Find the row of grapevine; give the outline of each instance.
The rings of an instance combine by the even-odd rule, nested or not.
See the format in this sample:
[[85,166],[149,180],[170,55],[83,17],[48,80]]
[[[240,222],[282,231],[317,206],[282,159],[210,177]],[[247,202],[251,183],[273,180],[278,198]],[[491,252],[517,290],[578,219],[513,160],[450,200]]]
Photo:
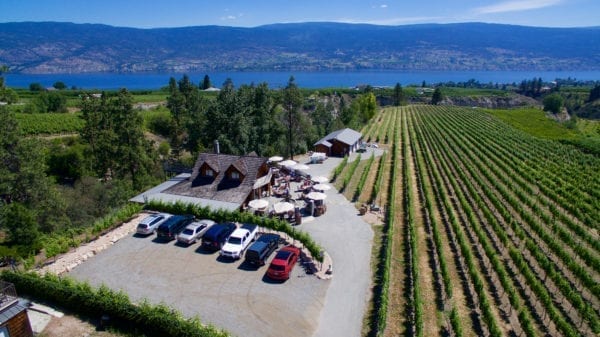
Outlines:
[[362,193],[363,190],[367,179],[368,177],[375,159],[374,153],[373,152],[362,172],[358,183],[355,189],[353,196],[353,201],[357,201]]
[[[444,134],[440,136],[454,155],[461,158],[461,164],[470,175],[461,177],[463,184],[468,185],[471,178],[478,184],[486,197],[492,202],[508,224],[513,224],[512,211],[504,210],[504,203],[495,198],[495,193],[500,194],[502,199],[507,200],[511,206],[528,225],[541,227],[533,217],[529,214],[529,210],[524,210],[516,199],[512,198],[504,184],[498,182],[503,180],[490,166],[490,160],[484,161],[482,157],[477,158],[477,148],[470,144],[472,147],[466,148],[462,142],[465,138],[450,130],[454,125],[457,129],[460,125],[464,129],[463,123],[452,124],[450,114],[444,114],[445,119],[436,121],[432,118],[428,122],[435,124],[437,130],[445,130]],[[578,309],[579,315],[585,317],[594,331],[597,325],[595,315],[589,306],[582,304],[581,298],[577,293],[568,291],[563,279],[556,273],[551,265],[547,261],[543,265],[546,271],[568,300]],[[544,300],[549,291],[544,287],[536,286],[542,282],[539,278],[526,280],[531,288],[536,290],[538,297],[547,307],[548,312],[552,314],[553,320],[565,335],[570,335],[574,327],[566,322],[559,314],[554,315],[556,311],[551,302]],[[546,243],[550,238],[547,234],[541,237]],[[486,216],[489,223],[493,217],[491,213]],[[564,316],[570,317],[573,315],[562,310]],[[472,188],[469,193],[476,196],[476,191]],[[535,270],[539,270],[538,261],[534,265]],[[528,269],[522,273],[529,275],[526,271],[534,269]],[[488,188],[488,184],[492,185],[493,189]],[[479,178],[480,173],[485,180]],[[494,213],[497,210],[489,210]],[[561,244],[557,244],[558,250]],[[457,118],[455,113],[452,117]],[[458,169],[459,175],[462,170]],[[535,245],[528,245],[534,248]],[[481,136],[476,138],[480,140]],[[555,294],[549,298],[553,298]]]
[[403,157],[402,166],[404,217],[404,225],[406,229],[407,257],[405,263],[409,266],[410,274],[408,281],[410,292],[409,298],[412,320],[410,323],[412,325],[410,331],[412,331],[414,336],[423,336],[423,306],[419,281],[418,254],[417,237],[414,218],[414,204],[412,186],[412,174],[409,163],[411,156],[409,150],[407,123],[406,118],[402,118],[402,155]]

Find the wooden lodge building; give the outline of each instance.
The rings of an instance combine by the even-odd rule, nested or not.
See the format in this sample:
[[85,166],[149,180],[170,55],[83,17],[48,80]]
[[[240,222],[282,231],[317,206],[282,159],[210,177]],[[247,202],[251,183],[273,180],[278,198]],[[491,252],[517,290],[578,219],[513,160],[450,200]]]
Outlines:
[[157,200],[165,202],[174,202],[179,201],[207,206],[213,209],[237,210],[250,201],[270,192],[271,186],[272,172],[267,163],[268,159],[253,154],[240,156],[217,153],[200,153],[191,173],[182,174],[131,199],[131,201],[144,203],[151,200]]

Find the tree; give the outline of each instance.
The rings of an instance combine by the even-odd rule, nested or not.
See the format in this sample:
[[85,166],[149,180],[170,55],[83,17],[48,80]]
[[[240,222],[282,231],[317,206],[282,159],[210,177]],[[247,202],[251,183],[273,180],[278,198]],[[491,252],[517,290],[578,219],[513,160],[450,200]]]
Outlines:
[[36,83],[31,83],[29,86],[29,90],[33,92],[39,92],[44,90],[44,88],[41,83],[35,82]]
[[63,90],[67,88],[67,86],[64,82],[60,81],[58,81],[53,84],[53,87],[58,90]]
[[102,98],[85,98],[82,103],[82,116],[86,122],[81,132],[81,136],[90,146],[93,157],[92,165],[99,176],[105,178],[130,178],[134,189],[138,190],[143,187],[145,178],[151,173],[155,157],[155,152],[145,138],[143,133],[142,124],[143,120],[137,111],[133,110],[132,95],[125,89],[121,89],[116,97],[108,99],[103,93]]
[[8,72],[9,70],[9,68],[5,65],[0,65],[0,89],[3,89],[5,85],[5,81],[3,76],[2,76],[3,74]]
[[2,207],[2,213],[0,216],[0,223],[2,227],[7,229],[9,238],[12,243],[25,246],[33,246],[38,241],[39,235],[38,226],[36,222],[36,218],[32,210],[29,209],[22,204],[16,202]]
[[402,105],[405,100],[404,93],[402,87],[400,83],[397,83],[394,88],[393,101],[394,106],[398,106]]
[[443,96],[440,88],[438,87],[437,86],[432,95],[431,104],[436,105],[443,100]]
[[288,154],[293,160],[295,137],[301,131],[297,129],[300,123],[300,108],[302,104],[302,96],[293,76],[291,76],[286,87],[283,91],[282,100],[281,102],[287,117],[286,121],[286,125],[288,129]]
[[547,96],[543,99],[544,109],[544,111],[549,111],[553,113],[554,114],[560,113],[564,104],[564,100],[561,95],[557,93],[554,93]]
[[591,89],[587,102],[592,102],[598,99],[600,99],[600,85],[597,84],[593,89]]
[[[4,107],[0,107],[0,163],[0,208],[10,204],[17,203],[28,209],[41,229],[47,232],[51,231],[59,225],[68,223],[68,219],[64,218],[66,207],[47,176],[44,154],[37,140],[23,137],[13,114]],[[17,209],[20,215],[24,213]],[[28,217],[23,218],[29,222]],[[5,216],[4,212],[0,216]],[[9,221],[5,219],[0,221]]]
[[211,88],[212,86],[210,79],[208,75],[205,75],[201,86],[201,89],[204,90]]

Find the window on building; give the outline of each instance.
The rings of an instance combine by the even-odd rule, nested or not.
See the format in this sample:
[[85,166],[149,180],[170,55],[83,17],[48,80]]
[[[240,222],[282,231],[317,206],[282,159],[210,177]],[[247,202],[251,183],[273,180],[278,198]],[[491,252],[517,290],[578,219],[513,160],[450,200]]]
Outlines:
[[205,176],[209,177],[213,177],[214,175],[214,171],[212,169],[208,168],[205,171]]
[[231,174],[231,179],[235,180],[239,180],[240,179],[240,175],[239,172],[235,171],[232,171]]

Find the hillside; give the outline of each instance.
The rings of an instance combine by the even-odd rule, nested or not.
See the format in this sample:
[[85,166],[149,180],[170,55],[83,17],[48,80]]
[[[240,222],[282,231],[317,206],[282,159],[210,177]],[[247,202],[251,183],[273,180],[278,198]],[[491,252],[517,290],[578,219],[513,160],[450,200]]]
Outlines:
[[0,23],[0,64],[8,65],[13,73],[157,72],[182,72],[220,70],[254,71],[271,70],[349,70],[372,69],[416,70],[600,70],[600,28],[543,28],[477,23],[388,26],[330,23],[313,23],[279,24],[248,28],[209,26],[151,29],[138,29],[89,24],[23,22],[25,23]]

